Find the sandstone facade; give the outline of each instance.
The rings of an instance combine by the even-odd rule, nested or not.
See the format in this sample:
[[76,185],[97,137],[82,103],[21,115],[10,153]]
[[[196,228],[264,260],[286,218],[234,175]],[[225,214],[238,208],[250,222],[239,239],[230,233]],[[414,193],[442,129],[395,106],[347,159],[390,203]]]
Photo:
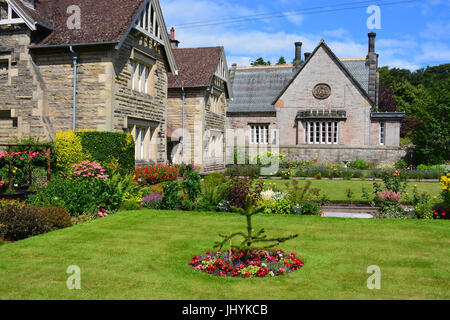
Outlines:
[[[0,143],[7,143],[12,137],[24,135],[45,139],[53,139],[57,131],[73,129],[74,107],[74,69],[76,64],[76,93],[75,130],[83,129],[105,131],[130,131],[136,140],[136,158],[138,163],[167,163],[166,139],[168,106],[167,101],[168,72],[177,73],[167,34],[161,32],[165,27],[157,1],[152,3],[142,0],[139,6],[141,22],[137,21],[135,27],[130,26],[128,32],[112,41],[85,43],[74,34],[73,44],[47,44],[46,40],[40,45],[38,40],[45,39],[49,30],[31,28],[21,20],[12,24],[0,24],[0,63],[6,60],[7,70],[6,82],[0,77]],[[26,13],[29,7],[16,11],[25,19],[31,19]],[[1,5],[3,13],[9,9],[4,1]],[[64,31],[54,26],[55,33]],[[128,21],[134,21],[136,17],[130,16]],[[146,19],[153,25],[147,24]]]

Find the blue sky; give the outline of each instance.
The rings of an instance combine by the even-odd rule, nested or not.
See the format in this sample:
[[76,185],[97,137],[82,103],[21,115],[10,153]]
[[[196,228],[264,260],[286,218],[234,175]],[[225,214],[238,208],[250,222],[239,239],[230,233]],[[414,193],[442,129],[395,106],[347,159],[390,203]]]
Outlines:
[[[364,57],[367,53],[367,33],[373,31],[377,33],[376,50],[380,55],[380,66],[407,68],[413,70],[423,67],[450,62],[450,0],[419,0],[390,5],[382,5],[403,0],[375,0],[371,1],[355,0],[292,0],[268,1],[242,0],[238,1],[210,0],[160,0],[167,27],[175,26],[177,39],[181,42],[180,47],[224,46],[227,54],[228,64],[236,63],[241,66],[249,65],[251,61],[261,56],[275,63],[281,55],[290,63],[294,58],[294,42],[303,41],[303,52],[311,52],[319,42],[322,37],[339,58]],[[378,5],[381,13],[381,29],[370,30],[367,26],[367,20],[371,15],[366,12],[369,5]],[[245,19],[240,23],[216,24],[226,19],[252,16],[263,14],[258,20]],[[206,26],[194,27],[190,23],[209,21]],[[311,13],[306,10],[317,7],[314,11],[327,11]],[[361,7],[348,10],[337,10],[349,7]]]

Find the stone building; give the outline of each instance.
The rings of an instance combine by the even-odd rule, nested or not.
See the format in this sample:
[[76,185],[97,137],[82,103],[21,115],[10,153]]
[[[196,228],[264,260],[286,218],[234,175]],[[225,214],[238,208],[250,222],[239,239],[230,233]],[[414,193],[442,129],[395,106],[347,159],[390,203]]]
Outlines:
[[171,41],[176,62],[179,69],[178,75],[169,73],[168,108],[168,139],[169,158],[174,163],[190,163],[199,168],[201,172],[218,171],[225,169],[225,138],[226,116],[228,102],[232,97],[231,86],[224,47],[178,48],[179,41],[175,40],[174,29],[171,29]]
[[232,129],[246,128],[247,132],[247,144],[254,148],[279,143],[281,153],[297,159],[315,159],[322,163],[341,163],[359,158],[371,162],[395,162],[405,155],[406,151],[399,147],[400,141],[400,126],[404,113],[376,113],[378,101],[378,55],[375,51],[375,34],[370,32],[368,56],[363,58],[337,58],[323,39],[312,53],[305,53],[305,61],[301,60],[301,42],[296,43],[296,55],[293,65],[239,68],[234,65],[231,70],[232,86],[234,98],[228,109],[228,127]]
[[29,135],[44,139],[53,138],[59,130],[84,129],[107,131],[129,131],[136,139],[136,162],[163,163],[167,161],[166,139],[167,131],[167,97],[168,73],[177,74],[177,67],[158,0],[0,0],[0,142],[5,143],[12,136]]

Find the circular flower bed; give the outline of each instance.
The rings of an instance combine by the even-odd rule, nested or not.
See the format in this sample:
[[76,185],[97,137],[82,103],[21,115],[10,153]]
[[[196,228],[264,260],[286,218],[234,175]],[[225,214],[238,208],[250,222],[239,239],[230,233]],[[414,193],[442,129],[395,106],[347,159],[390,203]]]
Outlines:
[[294,252],[287,254],[283,251],[275,248],[267,251],[259,250],[243,251],[235,249],[228,251],[207,252],[205,255],[196,256],[190,261],[190,265],[193,269],[217,276],[251,278],[256,277],[263,278],[268,276],[271,277],[282,275],[296,271],[303,266],[303,262]]

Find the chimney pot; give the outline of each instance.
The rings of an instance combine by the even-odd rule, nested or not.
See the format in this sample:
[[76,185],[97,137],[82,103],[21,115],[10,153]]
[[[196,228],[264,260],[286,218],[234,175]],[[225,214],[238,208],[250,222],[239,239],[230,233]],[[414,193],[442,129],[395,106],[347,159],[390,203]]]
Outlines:
[[172,49],[178,48],[180,42],[177,40],[175,40],[175,30],[173,26],[170,31],[170,41]]
[[310,52],[306,52],[304,55],[305,57],[305,61],[310,57],[311,53]]

